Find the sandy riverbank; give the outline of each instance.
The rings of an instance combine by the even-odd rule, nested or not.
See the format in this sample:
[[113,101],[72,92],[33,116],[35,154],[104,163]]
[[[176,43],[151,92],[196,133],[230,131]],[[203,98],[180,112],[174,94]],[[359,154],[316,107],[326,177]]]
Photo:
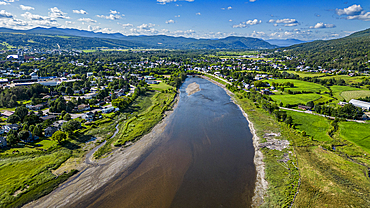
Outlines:
[[[129,175],[129,168],[139,162],[141,157],[147,153],[153,146],[159,143],[161,139],[161,135],[172,118],[170,116],[173,111],[168,111],[165,118],[153,128],[151,132],[144,136],[132,145],[126,148],[123,147],[116,150],[107,157],[95,162],[92,164],[84,164],[87,166],[80,171],[77,175],[73,176],[50,194],[26,205],[23,207],[41,207],[39,208],[48,207],[67,207],[103,186],[118,175]],[[175,102],[179,99],[177,96]],[[175,103],[174,109],[176,107]]]
[[[244,116],[247,120],[248,121],[250,130],[253,135],[253,144],[255,151],[254,162],[256,169],[256,182],[255,186],[254,195],[252,199],[253,205],[252,203],[252,207],[258,207],[263,204],[262,203],[268,187],[268,183],[265,179],[265,165],[263,161],[263,154],[259,147],[260,142],[260,138],[257,136],[256,131],[253,124],[249,119],[248,116],[237,102],[233,99],[232,99],[233,103],[237,105],[242,112]],[[228,95],[232,98],[234,94],[230,91],[223,85],[205,76],[200,76],[204,79],[206,79],[219,86],[225,90]]]
[[186,89],[186,92],[188,95],[189,96],[195,93],[200,91],[201,90],[199,84],[196,83],[196,82],[192,82],[194,83],[189,84]]

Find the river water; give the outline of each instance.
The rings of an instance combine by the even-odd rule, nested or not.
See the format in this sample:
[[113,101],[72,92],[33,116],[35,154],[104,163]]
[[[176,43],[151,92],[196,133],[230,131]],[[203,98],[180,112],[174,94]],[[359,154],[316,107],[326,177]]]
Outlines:
[[[129,170],[130,173],[117,177],[108,184],[89,195],[72,206],[77,207],[158,207],[162,208],[171,207],[189,207],[193,208],[200,207],[250,207],[254,191],[256,174],[255,167],[253,162],[254,152],[251,134],[246,120],[239,108],[232,102],[224,90],[211,82],[200,78],[188,78],[181,87],[180,99],[178,105],[173,114],[169,116],[170,121],[164,131],[160,142],[141,158],[139,162]],[[200,85],[201,91],[188,96],[185,90],[188,85],[195,82]]]

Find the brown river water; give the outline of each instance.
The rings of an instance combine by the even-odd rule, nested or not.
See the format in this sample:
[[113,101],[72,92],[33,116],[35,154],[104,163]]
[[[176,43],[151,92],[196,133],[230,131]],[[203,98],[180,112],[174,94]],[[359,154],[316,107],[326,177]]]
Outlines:
[[[180,99],[178,105],[173,114],[170,115],[170,121],[162,134],[161,142],[155,145],[128,170],[128,174],[117,176],[101,188],[86,196],[69,207],[125,207],[129,208],[142,207],[184,207],[188,208],[207,207],[250,207],[254,192],[256,176],[255,166],[253,162],[254,152],[251,133],[247,121],[240,110],[231,100],[224,90],[211,82],[200,78],[188,78],[181,87]],[[200,85],[201,91],[188,96],[185,90],[189,84],[195,82]]]

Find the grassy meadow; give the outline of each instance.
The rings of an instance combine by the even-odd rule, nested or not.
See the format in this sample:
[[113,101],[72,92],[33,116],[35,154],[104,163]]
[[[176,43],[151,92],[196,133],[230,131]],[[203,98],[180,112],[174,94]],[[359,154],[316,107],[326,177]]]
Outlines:
[[294,87],[292,88],[285,87],[285,91],[289,90],[299,92],[305,91],[306,92],[319,92],[323,93],[324,92],[328,92],[328,89],[325,87],[319,84],[299,80],[291,79],[275,79],[271,80],[268,80],[269,83],[272,84],[272,82],[279,83],[279,84],[289,82],[294,84]]
[[161,91],[171,89],[173,89],[173,87],[164,83],[165,82],[161,82],[157,84],[150,84],[150,87],[154,90]]
[[298,94],[294,95],[290,94],[276,95],[271,95],[270,97],[279,104],[281,102],[285,105],[289,104],[290,105],[296,105],[301,104],[305,105],[306,103],[310,101],[314,101],[319,99],[322,97],[318,94],[311,93],[309,94]]

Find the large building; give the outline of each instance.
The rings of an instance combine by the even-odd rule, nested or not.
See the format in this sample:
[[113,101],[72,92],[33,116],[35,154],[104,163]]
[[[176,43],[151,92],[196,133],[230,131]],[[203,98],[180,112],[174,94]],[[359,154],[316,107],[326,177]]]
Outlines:
[[349,103],[357,107],[359,107],[366,110],[370,110],[370,103],[368,102],[366,102],[358,100],[352,99]]

